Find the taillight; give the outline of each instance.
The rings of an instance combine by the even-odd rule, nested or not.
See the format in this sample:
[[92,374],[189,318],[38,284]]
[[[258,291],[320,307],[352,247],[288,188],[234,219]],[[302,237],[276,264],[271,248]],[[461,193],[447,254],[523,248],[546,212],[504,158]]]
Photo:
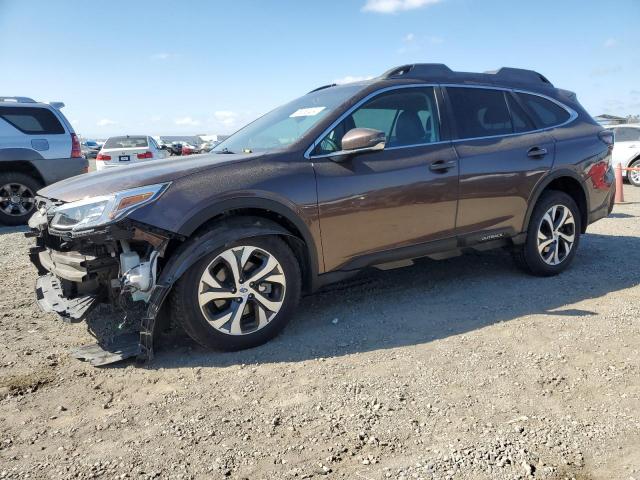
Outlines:
[[149,159],[153,158],[153,155],[151,151],[147,151],[143,153],[138,153],[137,156],[138,159]]
[[77,136],[74,132],[71,135],[72,147],[71,154],[71,158],[80,158],[82,157],[81,146]]
[[613,131],[611,130],[603,130],[598,133],[598,135],[599,139],[604,143],[611,149],[613,148],[615,140],[615,136]]
[[101,161],[109,161],[111,160],[111,156],[100,153],[99,153],[96,158],[96,160]]

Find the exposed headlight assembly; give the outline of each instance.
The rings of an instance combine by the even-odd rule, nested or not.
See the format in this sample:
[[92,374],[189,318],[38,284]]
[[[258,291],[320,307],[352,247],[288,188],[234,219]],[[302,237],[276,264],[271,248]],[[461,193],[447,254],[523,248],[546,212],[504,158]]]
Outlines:
[[159,184],[139,187],[114,193],[110,195],[91,197],[61,205],[55,208],[53,217],[50,223],[50,227],[57,230],[70,231],[77,231],[90,229],[116,221],[124,217],[136,209],[157,200],[168,187],[170,183]]

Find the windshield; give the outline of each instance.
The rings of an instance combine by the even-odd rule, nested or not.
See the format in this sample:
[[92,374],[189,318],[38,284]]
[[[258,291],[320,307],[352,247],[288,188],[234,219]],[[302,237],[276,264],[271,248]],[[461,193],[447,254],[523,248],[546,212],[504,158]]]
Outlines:
[[213,152],[220,153],[236,153],[262,151],[285,148],[297,141],[312,127],[363,88],[363,84],[357,85],[351,85],[339,86],[312,92],[291,102],[279,107],[253,122],[216,146]]

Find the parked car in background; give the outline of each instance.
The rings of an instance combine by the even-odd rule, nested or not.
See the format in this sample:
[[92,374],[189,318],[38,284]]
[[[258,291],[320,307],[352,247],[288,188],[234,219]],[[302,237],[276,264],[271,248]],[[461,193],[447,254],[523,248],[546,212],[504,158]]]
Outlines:
[[220,141],[206,141],[208,142],[204,142],[201,146],[201,153],[208,153],[220,143]]
[[172,150],[171,145],[172,144],[164,142],[160,136],[154,136],[151,138],[153,138],[160,149],[165,151],[167,154],[167,156],[171,156],[173,154]]
[[179,156],[182,155],[182,151],[183,143],[176,141],[172,142],[168,145],[169,152],[170,150],[171,155],[175,155]]
[[188,145],[192,147],[192,148],[188,150],[197,150],[193,147],[201,145],[202,141],[199,136],[161,136],[162,141],[169,145],[170,145],[171,151],[173,155],[182,155],[182,148],[184,145]]
[[102,147],[102,145],[95,141],[91,140],[86,140],[81,143],[81,147],[83,155],[87,158],[95,158],[98,154]]
[[[640,124],[624,124],[611,127],[615,135],[615,143],[613,151],[613,159],[612,161],[614,166],[620,165],[624,168],[630,167],[633,168],[640,168]],[[640,186],[640,170],[634,171],[627,171],[623,170],[623,177],[626,177],[630,183],[636,186]]]
[[[44,206],[29,222],[39,252],[31,257],[39,272],[37,300],[43,309],[81,318],[94,301],[139,301],[148,303],[137,351],[144,359],[151,351],[154,320],[167,298],[172,317],[202,346],[233,351],[262,344],[280,332],[294,313],[301,294],[346,278],[371,265],[384,269],[410,265],[416,257],[446,258],[475,250],[507,248],[522,269],[536,276],[555,276],[571,265],[587,227],[612,212],[615,188],[611,159],[613,133],[595,122],[572,92],[554,87],[542,74],[529,70],[506,68],[490,73],[455,72],[440,64],[413,64],[395,68],[370,81],[319,88],[264,115],[218,145],[212,154],[193,156],[178,162],[150,162],[110,176],[69,179],[40,191]],[[583,256],[600,254],[594,249]]]
[[49,103],[42,103],[26,97],[0,97],[0,224],[15,225],[26,223],[36,207],[35,194],[42,187],[66,178],[87,172],[88,162],[82,155],[80,143],[71,125],[60,110],[65,105],[59,102]]
[[152,136],[129,136],[117,136],[108,138],[96,158],[96,170],[100,171],[109,168],[113,168],[126,166],[141,162],[157,159],[167,158],[169,156],[166,150],[160,148]]
[[194,145],[186,143],[182,145],[182,155],[190,155],[202,153],[202,146],[201,144],[197,145]]

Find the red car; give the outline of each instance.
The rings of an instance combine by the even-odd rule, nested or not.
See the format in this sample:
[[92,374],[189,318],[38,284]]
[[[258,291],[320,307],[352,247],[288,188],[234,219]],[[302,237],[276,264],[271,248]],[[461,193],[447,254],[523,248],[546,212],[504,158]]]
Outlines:
[[181,153],[184,157],[184,155],[188,155],[200,153],[200,150],[192,145],[188,144],[183,144],[182,147]]

